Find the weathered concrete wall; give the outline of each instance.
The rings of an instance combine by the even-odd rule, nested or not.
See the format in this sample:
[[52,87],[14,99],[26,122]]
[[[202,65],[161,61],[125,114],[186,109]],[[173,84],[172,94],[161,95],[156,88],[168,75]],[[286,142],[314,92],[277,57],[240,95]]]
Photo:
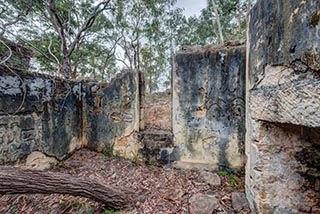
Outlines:
[[298,0],[287,1],[281,0],[273,0],[267,1],[259,0],[251,12],[250,16],[248,42],[249,53],[247,68],[247,119],[246,152],[248,159],[246,170],[246,187],[247,197],[253,209],[260,213],[320,213],[320,207],[320,126],[320,8],[319,1],[315,0],[302,1]]
[[72,144],[81,142],[80,137],[81,123],[79,111],[81,104],[78,100],[72,89],[77,83],[70,84],[60,80],[51,79],[41,75],[29,76],[28,75],[19,77],[8,73],[2,72],[0,78],[0,159],[0,164],[11,163],[25,157],[33,151],[40,151],[48,155],[61,159],[74,149],[70,144],[72,141]]
[[132,72],[127,72],[113,79],[110,84],[106,87],[96,84],[92,85],[86,84],[86,94],[84,102],[84,112],[86,120],[84,128],[86,139],[90,148],[94,148],[101,151],[105,149],[112,150],[114,154],[131,159],[137,158],[138,152],[141,146],[138,142],[137,132],[139,131],[139,103],[137,79]]
[[[139,114],[137,96],[137,82],[134,74],[129,72],[121,74],[113,81],[109,84],[102,84],[86,82],[67,81],[43,75],[35,74],[31,75],[21,74],[18,76],[9,72],[1,71],[0,76],[0,164],[16,163],[18,161],[23,160],[34,151],[38,151],[48,156],[61,160],[77,149],[84,147],[88,147],[99,151],[112,148],[119,150],[124,149],[116,143],[120,141],[127,146],[136,139],[131,134],[138,130],[138,123],[135,122]],[[130,142],[122,140],[127,137],[133,138]]]
[[173,74],[173,124],[174,144],[176,148],[174,151],[178,161],[177,166],[194,168],[195,167],[210,169],[229,168],[239,170],[244,166],[244,138],[245,132],[244,127],[245,115],[244,117],[245,79],[245,46],[239,46],[237,47],[213,48],[211,47],[194,50],[187,50],[177,54],[175,58],[175,62]]

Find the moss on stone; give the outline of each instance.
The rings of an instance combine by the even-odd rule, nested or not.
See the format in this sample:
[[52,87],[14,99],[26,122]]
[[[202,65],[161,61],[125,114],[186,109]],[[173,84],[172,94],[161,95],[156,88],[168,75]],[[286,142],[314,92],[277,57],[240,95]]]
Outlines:
[[310,25],[313,27],[315,27],[319,24],[320,18],[320,12],[319,11],[315,11],[312,16],[310,21]]

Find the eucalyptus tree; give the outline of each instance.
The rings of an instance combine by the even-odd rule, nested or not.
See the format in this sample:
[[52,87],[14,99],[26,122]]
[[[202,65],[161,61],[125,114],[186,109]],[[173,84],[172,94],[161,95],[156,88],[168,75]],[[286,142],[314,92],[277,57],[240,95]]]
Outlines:
[[220,44],[225,41],[232,40],[240,40],[245,38],[246,18],[247,2],[243,0],[207,0],[207,7],[202,10],[199,17],[193,16],[187,19],[183,19],[182,28],[179,42],[179,46],[192,45]]
[[[218,30],[219,36],[221,38],[224,40],[239,39],[244,39],[245,35],[246,23],[246,15],[247,5],[246,1],[242,0],[208,0],[207,8],[204,9],[204,11],[212,11],[212,16],[211,20],[213,20],[213,24],[216,24],[216,30]],[[222,41],[222,39],[219,40]]]
[[220,19],[220,15],[218,11],[218,8],[215,2],[215,0],[211,0],[211,2],[215,16],[215,23],[217,23],[219,33],[219,37],[222,44],[224,44],[224,37],[222,33],[222,29]]
[[114,16],[115,30],[121,37],[118,43],[118,51],[114,57],[128,69],[144,71],[148,91],[152,93],[155,90],[159,89],[161,82],[168,82],[170,67],[170,36],[167,25],[167,20],[171,18],[173,7],[176,1],[177,0],[117,0],[117,16]]
[[143,61],[150,61],[154,64],[153,69],[148,68],[144,67],[145,75],[147,84],[147,88],[150,94],[151,93],[156,90],[163,89],[169,86],[171,82],[171,60],[174,53],[175,45],[176,43],[174,42],[175,34],[170,25],[179,25],[176,18],[177,15],[181,10],[173,7],[176,2],[175,0],[163,0],[159,1],[152,1],[154,2],[151,8],[151,12],[152,16],[150,16],[145,29],[145,33],[144,33],[146,42],[144,48],[149,50],[150,54],[149,55],[145,54],[143,56]]
[[30,1],[32,0],[24,1],[18,1],[6,0],[8,1],[1,0],[0,3],[1,3],[0,8],[0,36],[3,37],[7,30],[18,23],[22,21],[25,21],[25,17],[32,11],[34,4],[38,2],[34,1]]
[[65,2],[61,1],[49,0],[47,7],[48,12],[50,19],[51,24],[58,35],[60,44],[61,52],[63,56],[62,70],[64,74],[65,78],[69,78],[70,74],[74,79],[77,75],[74,69],[72,73],[71,62],[71,56],[75,49],[80,46],[85,37],[86,32],[91,28],[97,18],[97,16],[105,10],[112,8],[108,8],[110,0],[103,1],[94,6],[93,10],[89,12],[90,16],[83,16],[86,18],[81,22],[79,22],[74,26],[71,24],[85,14],[79,14],[78,18],[75,13],[69,13],[71,7],[65,8],[63,3],[70,3],[70,1]]
[[[107,69],[111,65],[115,66],[115,60],[113,56],[117,39],[117,35],[112,34],[110,30],[114,27],[108,18],[115,7],[110,0],[97,2],[90,0],[63,0],[33,1],[29,0],[15,1],[9,0],[7,1],[1,0],[2,19],[6,23],[10,23],[10,13],[14,15],[16,22],[7,28],[1,27],[6,36],[15,40],[25,42],[24,45],[35,51],[37,62],[42,70],[56,71],[66,78],[75,78],[78,73],[88,76],[89,72],[97,70],[96,64],[102,65],[99,69]],[[23,8],[27,8],[28,12],[24,12]],[[101,73],[106,73],[104,70]]]

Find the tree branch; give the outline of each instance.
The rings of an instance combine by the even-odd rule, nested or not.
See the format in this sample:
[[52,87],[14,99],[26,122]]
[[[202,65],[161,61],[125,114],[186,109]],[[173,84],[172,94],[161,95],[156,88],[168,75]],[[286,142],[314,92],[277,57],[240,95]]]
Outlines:
[[56,5],[55,0],[50,0],[49,5],[49,11],[51,19],[51,21],[55,29],[59,35],[61,43],[61,51],[62,51],[64,56],[67,55],[68,51],[67,50],[67,45],[64,30],[63,23],[61,19],[59,17],[56,10]]
[[120,62],[124,64],[127,68],[128,69],[132,69],[132,68],[131,64],[130,67],[125,61],[125,60],[120,58],[119,56],[115,55],[115,59]]
[[2,31],[0,33],[0,37],[2,37],[4,35],[6,27],[8,27],[8,26],[16,24],[19,20],[20,22],[21,17],[26,16],[27,16],[32,9],[33,6],[32,1],[27,7],[25,11],[24,12],[20,12],[14,20],[10,22],[6,23],[2,26]]
[[[111,0],[107,0],[102,2],[97,5],[94,12],[91,16],[81,28],[77,34],[73,42],[70,44],[67,56],[70,56],[74,50],[76,45],[78,44],[81,38],[83,32],[87,31],[93,24],[94,23],[97,16],[103,11],[107,9],[107,7]],[[100,9],[98,8],[103,5],[104,6]]]
[[11,49],[5,42],[0,39],[0,43],[1,43],[9,50],[9,54],[8,55],[4,60],[0,61],[0,65],[4,63],[11,58],[12,54],[12,50]]

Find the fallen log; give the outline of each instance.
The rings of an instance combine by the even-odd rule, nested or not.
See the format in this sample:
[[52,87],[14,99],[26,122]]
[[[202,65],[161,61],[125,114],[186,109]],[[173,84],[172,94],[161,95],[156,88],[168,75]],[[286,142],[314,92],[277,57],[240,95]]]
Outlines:
[[139,201],[143,201],[144,197],[130,190],[100,183],[91,179],[77,177],[66,174],[49,172],[37,170],[25,169],[14,167],[0,166],[0,194],[66,194],[85,197],[104,204],[109,207],[115,209],[121,209],[129,207]]

